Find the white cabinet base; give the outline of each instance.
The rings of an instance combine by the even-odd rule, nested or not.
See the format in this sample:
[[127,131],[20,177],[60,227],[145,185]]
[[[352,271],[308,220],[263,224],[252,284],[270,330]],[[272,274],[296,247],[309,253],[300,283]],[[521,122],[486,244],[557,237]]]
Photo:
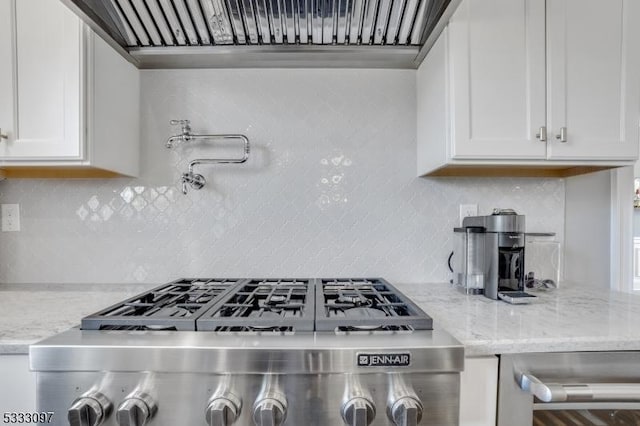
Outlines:
[[494,356],[487,357],[465,358],[465,369],[461,374],[460,417],[460,426],[495,426],[496,422],[497,398],[498,366],[498,357]]
[[36,374],[29,370],[29,359],[28,355],[0,355],[0,414],[7,412],[34,412],[36,409]]

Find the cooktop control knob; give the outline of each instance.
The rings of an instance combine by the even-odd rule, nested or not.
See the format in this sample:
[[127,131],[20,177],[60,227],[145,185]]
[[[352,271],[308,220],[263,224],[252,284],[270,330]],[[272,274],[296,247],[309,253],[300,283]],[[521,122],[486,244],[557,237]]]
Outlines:
[[231,425],[235,422],[239,415],[241,407],[241,400],[232,393],[226,392],[218,395],[214,395],[210,400],[205,413],[206,421],[209,426],[227,426]]
[[423,406],[417,398],[410,396],[406,396],[398,399],[389,406],[388,416],[395,426],[417,426],[422,417],[423,410]]
[[70,426],[98,426],[102,424],[111,412],[112,406],[111,402],[102,394],[98,392],[90,392],[76,399],[68,411],[68,419]]
[[373,422],[376,414],[375,406],[370,393],[368,389],[361,384],[358,376],[350,374],[346,376],[346,384],[341,413],[345,423],[350,426],[367,426]]
[[254,406],[253,419],[256,426],[278,426],[284,423],[286,417],[287,401],[285,396],[278,392],[267,392],[262,394],[260,398],[256,402]]
[[117,410],[116,417],[118,425],[123,426],[145,426],[153,416],[157,410],[157,406],[150,396],[144,393],[134,393],[126,398],[119,406]]
[[375,408],[371,400],[365,397],[355,397],[346,402],[343,406],[342,413],[343,419],[348,426],[367,426],[372,423],[372,422],[375,417]]
[[372,403],[368,398],[361,397],[357,397],[348,401],[342,408],[342,417],[348,426],[366,426],[370,425],[376,415],[376,411]]

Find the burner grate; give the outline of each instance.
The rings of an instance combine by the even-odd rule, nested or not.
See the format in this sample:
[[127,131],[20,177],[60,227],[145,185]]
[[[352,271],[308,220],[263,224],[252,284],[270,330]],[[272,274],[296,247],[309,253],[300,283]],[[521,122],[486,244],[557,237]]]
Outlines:
[[384,331],[432,330],[432,319],[416,305],[389,283],[380,278],[364,279],[321,279],[316,282],[316,316],[315,331],[333,331],[338,332],[379,330]]
[[432,319],[393,286],[381,278],[345,279],[182,279],[163,285],[114,305],[90,316],[83,318],[81,328],[85,330],[172,330],[283,334],[293,334],[297,332],[328,331],[339,333],[363,333],[410,332],[414,330],[432,330]]
[[198,331],[270,331],[277,332],[314,331],[314,301],[313,285],[310,279],[252,279],[238,287],[209,309],[198,318],[196,325]]
[[171,283],[162,285],[142,294],[133,297],[82,319],[81,328],[87,330],[196,330],[195,320],[203,313],[235,287],[243,280],[237,279],[181,279]]

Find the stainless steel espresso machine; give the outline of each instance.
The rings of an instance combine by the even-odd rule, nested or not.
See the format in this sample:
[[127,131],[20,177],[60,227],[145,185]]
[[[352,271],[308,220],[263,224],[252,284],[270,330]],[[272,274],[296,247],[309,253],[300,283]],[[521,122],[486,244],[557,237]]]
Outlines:
[[482,294],[491,299],[497,300],[500,293],[519,292],[524,291],[525,277],[525,216],[517,214],[513,209],[494,209],[493,214],[486,216],[472,216],[464,218],[462,227],[454,229],[456,237],[455,260],[453,282],[459,289],[469,294]]

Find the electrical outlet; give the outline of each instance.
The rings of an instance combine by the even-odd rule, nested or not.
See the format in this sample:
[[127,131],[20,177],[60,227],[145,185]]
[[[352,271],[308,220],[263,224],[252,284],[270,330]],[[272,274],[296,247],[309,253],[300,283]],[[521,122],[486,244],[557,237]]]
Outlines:
[[462,226],[463,219],[466,217],[471,216],[477,216],[478,214],[478,205],[476,204],[463,204],[459,205],[459,216],[460,226]]
[[20,221],[19,204],[1,204],[2,226],[2,232],[11,232],[20,231]]

